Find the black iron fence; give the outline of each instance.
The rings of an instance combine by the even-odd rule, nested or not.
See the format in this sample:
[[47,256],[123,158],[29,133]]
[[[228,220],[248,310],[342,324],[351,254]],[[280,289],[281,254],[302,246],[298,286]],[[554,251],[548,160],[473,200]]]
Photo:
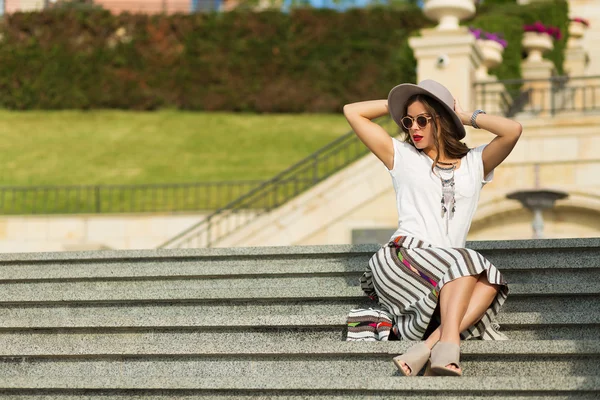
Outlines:
[[225,182],[209,182],[182,184],[122,185],[51,186],[23,187],[0,186],[0,214],[10,215],[37,214],[107,213],[171,212],[216,210],[260,185],[264,181],[227,181]]
[[479,82],[474,85],[475,95],[475,105],[487,111],[487,112],[511,117],[519,113],[528,113],[534,115],[554,115],[564,112],[587,112],[600,110],[600,76],[578,77],[557,76],[547,79],[523,79],[505,80],[493,82]]
[[[278,207],[337,172],[367,154],[368,150],[352,131],[328,145],[237,199],[212,213],[203,220],[160,246],[162,248],[211,247],[219,241],[246,225],[259,216]],[[398,134],[398,127],[388,116],[377,122],[393,135]]]

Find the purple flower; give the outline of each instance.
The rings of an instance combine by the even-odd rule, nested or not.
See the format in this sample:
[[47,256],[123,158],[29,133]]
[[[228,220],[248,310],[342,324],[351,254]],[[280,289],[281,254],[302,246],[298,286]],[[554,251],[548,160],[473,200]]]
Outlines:
[[533,24],[524,26],[524,31],[527,32],[547,33],[546,28],[541,22],[538,21]]
[[562,36],[559,28],[555,27],[548,27],[548,34],[552,36],[557,40],[560,40]]
[[531,32],[544,33],[552,37],[557,40],[560,40],[562,36],[560,29],[556,27],[548,26],[543,25],[540,21],[537,21],[533,24],[529,25],[525,25],[523,28],[525,32]]
[[494,41],[498,43],[504,48],[508,47],[507,46],[507,41],[503,39],[501,35],[497,33],[485,33],[484,36],[485,39],[488,40]]
[[470,29],[469,27],[469,31],[474,35],[476,39],[480,39],[483,32],[482,29],[474,28],[471,27]]
[[469,30],[475,37],[476,39],[485,40],[489,40],[494,41],[500,44],[504,48],[506,48],[508,44],[501,33],[494,33],[486,32],[481,29],[474,28],[470,27]]
[[586,19],[578,17],[574,17],[576,18],[571,18],[570,21],[577,22],[581,23],[587,27],[591,26],[590,25],[589,21]]
[[508,45],[507,41],[504,39],[497,39],[496,42],[500,44],[503,48],[506,48]]

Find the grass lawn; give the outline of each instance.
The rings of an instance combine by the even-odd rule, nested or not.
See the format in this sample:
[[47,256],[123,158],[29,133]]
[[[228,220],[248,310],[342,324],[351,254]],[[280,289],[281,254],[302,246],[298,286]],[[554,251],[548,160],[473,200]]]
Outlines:
[[0,111],[0,130],[3,139],[0,143],[0,159],[2,163],[0,185],[132,184],[267,179],[350,130],[342,114],[336,115],[311,114],[301,115],[264,115],[221,113],[199,113],[164,110],[156,112],[100,111],[30,111],[26,112]]

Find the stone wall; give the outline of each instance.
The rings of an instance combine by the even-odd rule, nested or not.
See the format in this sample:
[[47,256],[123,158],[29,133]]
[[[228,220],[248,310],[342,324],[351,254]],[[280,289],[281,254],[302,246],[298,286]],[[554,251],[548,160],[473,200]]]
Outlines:
[[45,0],[4,0],[4,5],[5,7],[4,12],[8,14],[8,13],[19,12],[34,11],[43,9],[45,4]]
[[191,9],[192,0],[119,0],[95,0],[94,3],[101,5],[106,9],[116,14],[126,11],[132,13],[147,13],[151,14],[160,13],[189,13]]
[[79,215],[57,216],[0,216],[0,252],[4,253],[108,249],[147,249],[154,248],[204,218],[203,214],[155,215],[144,214],[132,215],[115,215]]

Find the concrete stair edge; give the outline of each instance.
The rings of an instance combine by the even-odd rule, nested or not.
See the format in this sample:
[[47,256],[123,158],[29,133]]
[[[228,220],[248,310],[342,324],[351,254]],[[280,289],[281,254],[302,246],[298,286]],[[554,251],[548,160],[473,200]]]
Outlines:
[[[272,299],[283,300],[335,299],[354,298],[358,300],[365,297],[361,289],[356,286],[318,288],[311,285],[294,287],[274,288],[244,286],[225,290],[221,288],[190,288],[184,282],[180,284],[182,289],[160,287],[160,283],[154,284],[155,288],[147,289],[142,289],[138,292],[132,290],[136,285],[132,282],[125,284],[131,287],[114,288],[110,291],[100,288],[88,287],[85,291],[85,285],[80,285],[79,291],[75,286],[64,283],[54,285],[54,287],[22,284],[17,287],[13,291],[9,291],[10,285],[4,285],[4,294],[0,300],[0,305],[22,303],[51,304],[56,303],[63,304],[67,302],[78,303],[103,302],[107,303],[140,301],[146,302],[233,300],[238,301],[247,300],[251,301]],[[525,284],[510,284],[510,296],[530,296],[534,295],[543,296],[594,295],[600,293],[600,282],[596,281],[587,282],[562,284],[553,283]]]
[[[114,260],[166,258],[182,259],[189,258],[235,257],[277,256],[310,255],[361,254],[371,254],[378,250],[381,246],[377,244],[366,244],[362,245],[331,245],[309,246],[283,246],[261,247],[218,248],[175,249],[131,250],[111,250],[68,252],[26,253],[6,253],[0,254],[0,263],[42,262],[65,261]],[[467,242],[466,247],[477,251],[496,250],[510,251],[547,249],[560,250],[592,248],[593,249],[600,247],[600,238],[575,238],[571,239],[547,239],[525,240],[491,241],[477,241]]]
[[0,376],[0,389],[143,389],[182,389],[205,390],[247,390],[252,391],[259,390],[284,391],[296,390],[307,391],[355,391],[366,392],[403,391],[428,392],[436,391],[453,392],[504,392],[508,393],[523,392],[600,392],[600,377],[590,376],[575,376],[561,377],[557,376],[523,377],[461,377],[421,377],[417,378],[405,377],[368,377],[362,380],[355,377],[337,377],[333,381],[326,376],[288,377],[284,376],[220,377],[212,377],[203,380],[193,376],[84,376],[68,377],[47,375],[31,377],[32,376]]
[[[210,347],[203,343],[199,343],[196,335],[191,334],[158,335],[154,333],[138,334],[113,334],[101,335],[95,334],[77,334],[59,335],[51,340],[43,335],[23,337],[21,341],[14,338],[7,338],[0,334],[0,357],[11,357],[74,358],[98,356],[102,357],[117,356],[210,356],[221,355],[245,357],[252,356],[304,356],[308,357],[333,356],[394,356],[402,353],[415,342],[407,341],[377,342],[349,342],[341,341],[324,343],[310,340],[300,341],[285,340],[268,342],[235,344],[227,343],[211,343]],[[549,356],[571,356],[600,357],[600,341],[589,340],[505,341],[486,341],[472,340],[461,343],[461,354],[465,356],[482,356],[495,357],[528,355],[532,357]],[[95,341],[89,340],[95,336]]]
[[[266,315],[236,316],[228,316],[220,319],[212,316],[195,316],[183,315],[166,318],[149,318],[145,316],[124,319],[120,317],[101,319],[80,319],[80,321],[66,320],[59,318],[57,322],[50,319],[46,321],[16,321],[3,324],[0,328],[0,332],[9,330],[30,329],[98,328],[143,328],[148,329],[159,328],[163,329],[183,327],[201,329],[214,329],[275,328],[279,327],[298,328],[336,327],[342,328],[346,326],[346,315],[315,314],[297,315]],[[499,313],[496,319],[504,327],[529,327],[533,326],[546,327],[554,325],[580,325],[582,328],[587,325],[600,325],[600,310],[594,313],[576,313],[562,312],[554,313],[516,312]]]
[[[295,263],[287,264],[275,263],[249,266],[238,261],[234,262],[224,262],[209,266],[189,265],[181,265],[174,262],[144,263],[137,265],[125,265],[117,268],[111,263],[97,263],[83,267],[79,265],[69,264],[69,268],[65,268],[65,264],[56,264],[41,266],[33,265],[15,267],[9,264],[0,265],[0,283],[14,283],[68,281],[96,281],[142,280],[211,279],[217,278],[226,279],[266,277],[325,276],[359,276],[365,271],[368,261],[368,256],[348,263],[334,263],[312,258],[299,260]],[[600,270],[600,264],[584,263],[575,266],[557,263],[552,265],[541,263],[537,265],[529,264],[525,267],[517,263],[511,263],[499,269],[505,273],[516,273],[533,270],[543,272],[553,272],[562,273],[574,270],[588,270],[593,271]]]

